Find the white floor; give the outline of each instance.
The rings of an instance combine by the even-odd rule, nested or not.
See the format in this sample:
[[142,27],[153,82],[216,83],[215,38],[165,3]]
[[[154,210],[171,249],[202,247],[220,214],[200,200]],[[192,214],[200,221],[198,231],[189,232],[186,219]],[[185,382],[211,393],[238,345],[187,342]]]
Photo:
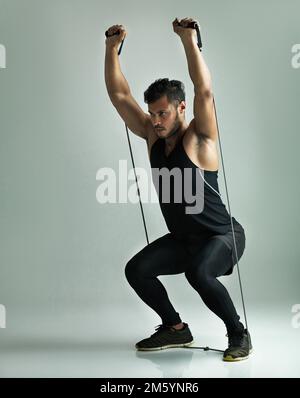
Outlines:
[[[67,377],[74,378],[79,377],[106,378],[125,377],[149,377],[162,378],[171,377],[186,378],[193,377],[202,378],[206,377],[237,378],[268,377],[274,378],[300,377],[300,328],[293,327],[291,309],[288,303],[284,306],[254,308],[248,309],[248,321],[253,343],[254,350],[249,359],[238,363],[226,363],[222,361],[222,353],[192,349],[169,349],[157,352],[137,352],[134,347],[135,342],[153,333],[155,326],[159,324],[149,311],[134,313],[131,308],[112,308],[108,311],[94,310],[71,310],[59,313],[53,310],[41,313],[32,311],[7,320],[6,329],[0,329],[0,377],[20,377],[24,378],[39,377]],[[224,350],[227,345],[226,332],[219,320],[213,314],[204,323],[202,319],[194,320],[195,315],[191,313],[188,318],[190,327],[194,337],[196,346],[208,346]],[[136,320],[144,314],[145,318],[137,324]]]

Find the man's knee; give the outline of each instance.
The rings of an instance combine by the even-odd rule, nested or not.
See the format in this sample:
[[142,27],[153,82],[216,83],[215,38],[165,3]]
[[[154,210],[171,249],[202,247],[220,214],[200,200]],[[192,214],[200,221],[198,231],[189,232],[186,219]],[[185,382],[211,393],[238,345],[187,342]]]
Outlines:
[[125,267],[125,274],[128,281],[134,281],[139,280],[142,278],[152,277],[156,276],[156,274],[154,270],[154,264],[150,257],[140,253],[138,253],[128,261]]
[[138,260],[137,262],[134,256],[133,258],[128,261],[125,267],[125,273],[126,279],[127,279],[129,283],[133,278],[137,276],[139,271]]
[[188,267],[188,268],[185,273],[185,276],[190,284],[191,284],[196,290],[209,288],[210,282],[212,278],[212,277],[207,271],[204,266],[203,266],[196,265]]

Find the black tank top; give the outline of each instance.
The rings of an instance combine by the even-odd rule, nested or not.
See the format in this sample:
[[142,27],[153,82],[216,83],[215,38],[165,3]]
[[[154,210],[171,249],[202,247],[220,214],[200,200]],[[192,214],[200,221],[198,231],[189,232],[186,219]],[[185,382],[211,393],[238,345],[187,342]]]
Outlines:
[[[161,210],[167,225],[168,230],[179,237],[184,237],[188,235],[199,237],[208,237],[220,234],[225,234],[231,230],[230,216],[219,195],[218,178],[218,171],[210,171],[201,169],[192,162],[186,153],[182,142],[184,134],[182,135],[176,146],[168,156],[165,155],[165,139],[158,138],[152,146],[150,156],[150,160],[153,180],[158,197]],[[186,185],[192,187],[193,196],[196,194],[196,184],[199,184],[199,178],[201,179],[202,187],[202,211],[195,214],[186,214],[186,208],[195,205],[196,202],[186,201],[182,190],[182,199],[179,204],[174,199],[174,180],[171,176],[169,180],[170,194],[170,200],[166,204],[162,199],[162,178],[155,179],[154,174],[154,169],[161,170],[162,167],[169,171],[174,168],[180,169],[181,173],[182,187],[184,187],[184,181],[188,178]],[[240,225],[232,216],[233,225]],[[190,168],[189,174],[185,174],[184,169]],[[202,177],[195,174],[201,172]]]

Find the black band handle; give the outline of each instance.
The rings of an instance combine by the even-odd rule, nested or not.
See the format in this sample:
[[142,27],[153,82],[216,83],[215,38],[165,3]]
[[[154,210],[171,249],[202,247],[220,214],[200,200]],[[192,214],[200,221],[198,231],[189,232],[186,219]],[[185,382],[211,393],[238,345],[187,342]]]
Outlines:
[[[108,29],[105,33],[106,38],[107,37],[110,37],[114,35],[118,35],[120,34],[120,30],[118,30],[114,33],[110,35],[108,33]],[[123,43],[125,39],[126,38],[124,38],[121,43],[121,45],[118,52],[118,55],[120,55],[123,45]]]
[[[184,28],[191,28],[196,30],[197,34],[197,44],[199,48],[200,51],[202,51],[202,42],[200,33],[200,29],[198,23],[196,22],[191,22]],[[177,25],[183,27],[178,21]]]

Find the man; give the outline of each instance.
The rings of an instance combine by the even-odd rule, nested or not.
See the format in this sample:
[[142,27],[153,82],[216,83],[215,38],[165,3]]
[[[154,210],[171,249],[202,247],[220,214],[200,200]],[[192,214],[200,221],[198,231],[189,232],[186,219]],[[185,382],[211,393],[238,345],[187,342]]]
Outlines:
[[[192,345],[193,339],[188,324],[183,322],[171,303],[164,287],[156,276],[184,273],[188,281],[211,311],[223,320],[227,330],[229,345],[223,356],[224,361],[236,361],[248,358],[252,348],[250,334],[244,327],[228,293],[217,277],[231,274],[234,266],[237,262],[234,248],[230,217],[220,197],[217,178],[219,165],[217,147],[218,132],[215,116],[210,72],[197,45],[196,29],[187,28],[194,20],[188,17],[180,21],[176,18],[173,22],[173,30],[181,39],[187,59],[189,73],[194,86],[194,117],[189,124],[185,118],[186,101],[183,83],[177,80],[159,79],[150,85],[143,95],[148,107],[149,114],[144,113],[133,97],[127,82],[121,71],[118,56],[118,47],[127,34],[123,25],[115,25],[109,28],[106,43],[105,66],[105,80],[110,99],[125,123],[133,133],[146,140],[152,170],[164,168],[171,169],[175,167],[182,171],[189,169],[193,172],[189,185],[196,187],[196,175],[199,171],[204,183],[204,205],[201,212],[191,214],[187,213],[185,199],[179,203],[172,200],[164,203],[159,192],[159,201],[169,232],[148,245],[133,257],[126,265],[125,273],[129,283],[143,301],[160,316],[162,323],[151,336],[142,340],[136,344],[136,349],[145,351]],[[232,217],[235,232],[238,260],[245,250],[245,235],[243,227]]]

